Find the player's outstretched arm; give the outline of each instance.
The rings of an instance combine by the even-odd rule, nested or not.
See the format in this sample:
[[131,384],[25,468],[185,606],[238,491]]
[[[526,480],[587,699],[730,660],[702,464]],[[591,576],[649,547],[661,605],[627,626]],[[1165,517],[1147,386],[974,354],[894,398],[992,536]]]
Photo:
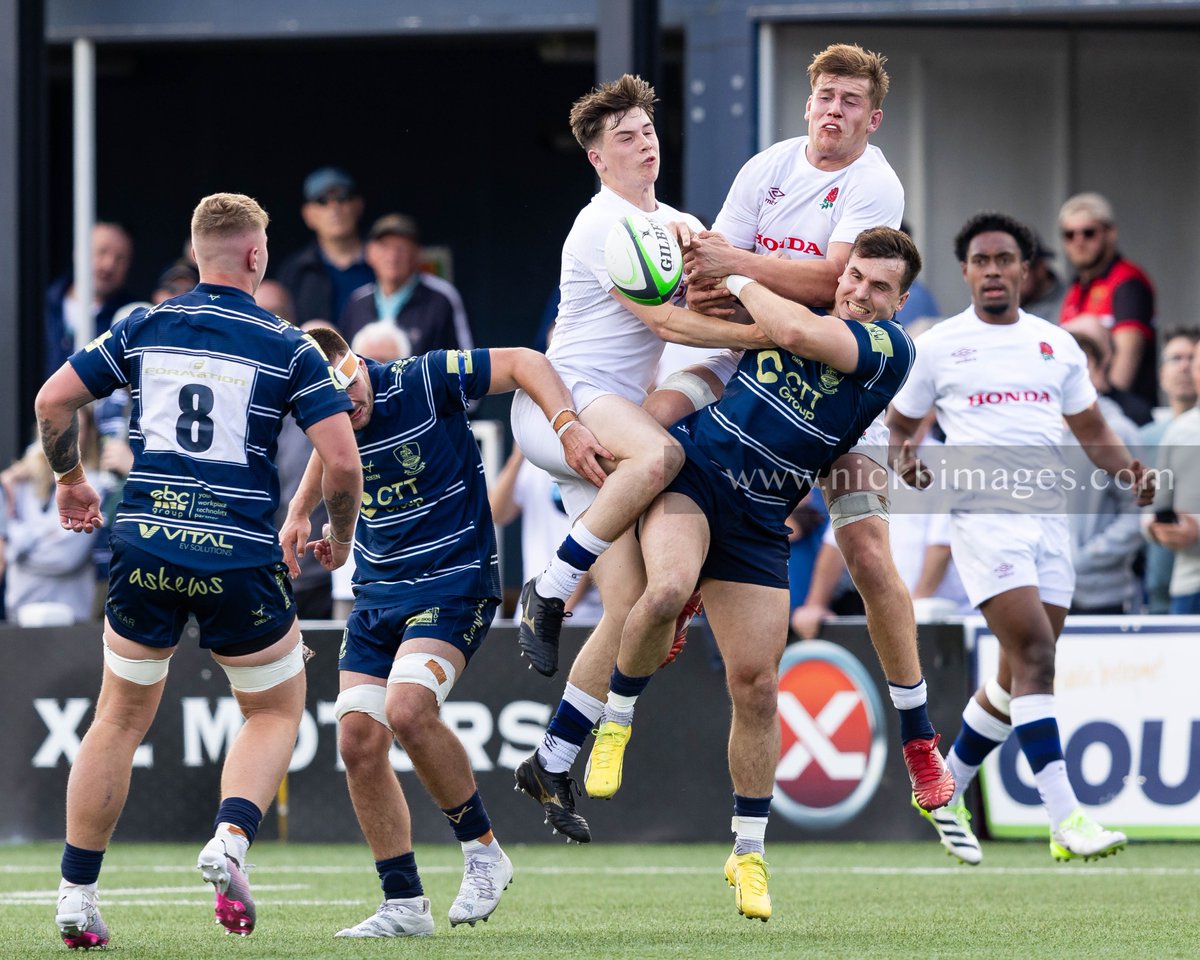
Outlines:
[[1156,484],[1155,471],[1147,471],[1140,461],[1132,457],[1126,445],[1112,429],[1104,418],[1097,403],[1093,402],[1088,408],[1076,414],[1064,416],[1067,424],[1092,462],[1101,469],[1114,476],[1124,474],[1139,506],[1145,506],[1153,502]]
[[68,362],[58,369],[41,388],[35,401],[35,410],[39,435],[43,451],[56,477],[56,499],[61,527],[75,532],[90,533],[104,524],[100,499],[97,492],[87,480],[81,460],[79,446],[77,410],[95,399],[72,366]]
[[786,299],[816,307],[832,306],[838,281],[847,263],[852,245],[848,243],[831,243],[824,257],[797,259],[761,255],[735,247],[720,233],[706,231],[692,237],[689,245],[684,250],[685,277],[690,284],[703,278],[718,278],[733,274],[750,277]]
[[609,292],[614,299],[636,316],[664,341],[694,346],[743,350],[769,347],[774,345],[757,325],[734,322],[703,314],[669,303],[657,305],[646,305],[634,303],[613,287]]
[[598,487],[603,484],[606,472],[601,460],[608,460],[610,468],[616,466],[613,454],[599,442],[593,434],[577,417],[572,396],[544,354],[525,348],[491,349],[491,380],[488,395],[523,389],[543,412],[558,434],[568,465],[581,476]]
[[857,370],[860,358],[859,342],[844,321],[836,317],[815,314],[810,309],[776,294],[763,284],[741,276],[732,276],[726,279],[727,286],[742,302],[759,328],[778,346],[796,355],[823,362],[844,373],[852,373]]
[[363,493],[363,473],[354,433],[348,414],[342,412],[310,425],[306,433],[323,465],[322,492],[329,518],[329,528],[315,553],[327,569],[335,569],[343,564],[349,556]]

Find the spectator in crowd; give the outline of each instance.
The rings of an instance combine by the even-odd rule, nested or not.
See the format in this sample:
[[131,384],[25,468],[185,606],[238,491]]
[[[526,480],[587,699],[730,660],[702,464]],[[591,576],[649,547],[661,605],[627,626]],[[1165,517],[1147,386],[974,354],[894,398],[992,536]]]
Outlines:
[[[1171,482],[1160,482],[1154,503],[1154,519],[1148,524],[1147,532],[1152,541],[1172,551],[1175,556],[1169,591],[1170,595],[1169,612],[1173,614],[1200,614],[1200,406],[1194,406],[1173,419],[1164,432],[1158,453],[1157,467],[1161,475],[1169,469]],[[1192,356],[1191,373],[1195,390],[1200,395],[1200,349],[1195,349]]]
[[1098,193],[1081,193],[1067,200],[1059,211],[1059,225],[1067,258],[1078,273],[1065,295],[1060,316],[1061,324],[1069,327],[1078,317],[1095,317],[1113,338],[1113,358],[1107,375],[1116,388],[1137,394],[1153,407],[1157,402],[1154,312],[1155,302],[1153,286],[1143,270],[1123,257],[1117,249],[1118,232],[1110,202]]
[[[117,310],[131,299],[125,288],[133,251],[132,241],[127,231],[117,223],[99,221],[92,228],[92,261],[93,303],[91,309],[96,336],[108,329]],[[52,283],[46,293],[44,305],[44,368],[47,376],[57,370],[75,349],[75,333],[85,316],[75,294],[73,271],[69,271]]]
[[277,278],[291,293],[295,306],[294,324],[302,324],[314,318],[336,321],[353,291],[375,279],[370,266],[366,263],[359,228],[364,206],[355,181],[346,171],[335,167],[321,167],[304,180],[301,214],[305,224],[316,235],[312,243],[285,259]]
[[[1156,459],[1154,452],[1161,443],[1166,428],[1175,418],[1197,405],[1197,390],[1191,370],[1197,342],[1200,338],[1200,330],[1177,328],[1164,333],[1159,372],[1159,389],[1169,406],[1156,409],[1154,421],[1139,428],[1139,441],[1148,458]],[[1155,542],[1148,542],[1146,546],[1144,582],[1148,614],[1167,614],[1170,602],[1170,583],[1175,554],[1169,549]]]
[[199,281],[199,272],[193,261],[189,258],[180,258],[166,269],[160,276],[150,298],[150,302],[155,305],[177,296],[184,294],[192,290]]
[[[1076,573],[1075,589],[1070,608],[1072,614],[1120,614],[1133,611],[1140,600],[1141,589],[1134,567],[1142,543],[1140,511],[1125,489],[1114,483],[1099,484],[1092,482],[1081,486],[1069,495],[1068,510],[1072,558]],[[1101,352],[1091,339],[1076,332],[1074,336],[1087,358],[1090,376],[1098,394],[1097,405],[1106,422],[1132,452],[1140,448],[1138,428],[1106,392],[1107,383],[1102,366]],[[1072,431],[1064,431],[1064,446],[1078,446],[1078,441]],[[1068,458],[1075,452],[1067,449]]]
[[1113,359],[1113,342],[1111,337],[1095,317],[1078,317],[1070,326],[1070,332],[1089,360],[1089,376],[1099,396],[1107,398],[1113,402],[1121,412],[1137,426],[1148,424],[1153,418],[1152,405],[1135,393],[1117,388],[1111,381],[1110,372]]
[[1055,254],[1045,244],[1039,235],[1034,233],[1035,250],[1020,292],[1022,310],[1053,323],[1058,323],[1064,298],[1066,294],[1066,286],[1050,264]]
[[[55,498],[55,478],[38,443],[30,445],[23,457],[0,474],[6,502],[6,579],[4,600],[6,619],[24,626],[51,625],[84,622],[92,620],[97,578],[92,549],[107,535],[96,531],[79,537],[61,526]],[[97,436],[91,412],[85,408],[80,415],[80,445],[83,464],[92,471],[96,470],[98,450]],[[97,492],[104,496],[103,486],[98,480]]]
[[[570,524],[557,482],[549,473],[526,460],[518,446],[514,445],[512,453],[488,494],[494,521],[499,529],[521,517],[522,584],[540,573],[569,531]],[[603,610],[598,592],[590,577],[585,577],[563,607],[572,614],[572,625],[593,626],[598,623]]]
[[346,338],[353,338],[368,322],[385,321],[401,329],[411,342],[413,355],[420,355],[435,349],[471,349],[473,339],[462,299],[456,288],[445,280],[421,270],[421,250],[418,226],[412,218],[397,212],[376,219],[368,234],[365,258],[375,274],[375,280],[354,291],[337,323]]
[[291,323],[295,323],[296,309],[290,293],[286,287],[278,281],[272,280],[263,280],[255,294],[255,302],[262,308],[276,316]]

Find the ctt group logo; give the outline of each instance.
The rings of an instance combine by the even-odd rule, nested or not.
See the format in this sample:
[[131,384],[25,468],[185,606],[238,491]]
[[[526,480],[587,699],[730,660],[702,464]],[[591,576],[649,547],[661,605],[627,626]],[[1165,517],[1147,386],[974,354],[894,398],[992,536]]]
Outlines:
[[825,641],[816,640],[793,644],[786,649],[780,667],[778,710],[781,727],[781,755],[776,771],[774,808],[796,825],[814,829],[831,829],[850,821],[869,803],[880,783],[886,759],[886,724],[877,687],[860,661],[843,648]]

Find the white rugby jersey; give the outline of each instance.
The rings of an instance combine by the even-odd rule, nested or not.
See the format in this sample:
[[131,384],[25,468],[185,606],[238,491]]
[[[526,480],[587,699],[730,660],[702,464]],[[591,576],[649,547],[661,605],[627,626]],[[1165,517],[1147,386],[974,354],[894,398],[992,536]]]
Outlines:
[[838,171],[823,171],[811,165],[806,156],[807,136],[780,141],[750,159],[740,170],[713,225],[734,246],[764,254],[782,251],[791,259],[824,258],[831,242],[852,243],[861,231],[878,226],[899,227],[903,215],[904,195],[902,184],[878,148],[870,145],[856,161]]
[[695,218],[661,202],[654,212],[643,211],[604,185],[587,206],[580,212],[563,246],[560,283],[561,299],[554,336],[547,355],[569,389],[582,381],[640,404],[653,380],[664,342],[642,321],[608,294],[613,285],[605,266],[604,245],[611,227],[622,217],[634,213],[664,224],[673,221],[685,221],[697,232],[704,226]]

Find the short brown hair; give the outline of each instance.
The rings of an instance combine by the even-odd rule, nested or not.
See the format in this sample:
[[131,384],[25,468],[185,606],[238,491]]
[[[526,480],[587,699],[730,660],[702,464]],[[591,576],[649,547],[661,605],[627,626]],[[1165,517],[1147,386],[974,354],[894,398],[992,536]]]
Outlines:
[[319,327],[308,330],[307,334],[316,342],[329,361],[333,361],[349,352],[350,347],[340,333],[332,327]]
[[906,234],[890,227],[882,226],[863,231],[857,235],[851,250],[851,256],[858,256],[867,259],[899,259],[905,261],[906,267],[900,282],[900,293],[906,293],[922,268],[922,258],[913,240]]
[[252,197],[231,193],[218,193],[204,197],[195,208],[191,222],[192,237],[227,237],[250,232],[265,231],[270,219],[266,212]]
[[583,149],[589,150],[600,136],[606,122],[614,126],[629,112],[636,109],[642,109],[649,120],[653,122],[653,105],[656,101],[654,88],[639,76],[624,74],[617,80],[596,87],[573,104],[570,113],[570,126],[573,134]]
[[880,109],[888,91],[890,81],[884,66],[888,57],[878,53],[867,51],[855,44],[833,44],[814,56],[808,68],[809,83],[815,92],[819,76],[827,75],[866,79],[870,82],[871,109]]

